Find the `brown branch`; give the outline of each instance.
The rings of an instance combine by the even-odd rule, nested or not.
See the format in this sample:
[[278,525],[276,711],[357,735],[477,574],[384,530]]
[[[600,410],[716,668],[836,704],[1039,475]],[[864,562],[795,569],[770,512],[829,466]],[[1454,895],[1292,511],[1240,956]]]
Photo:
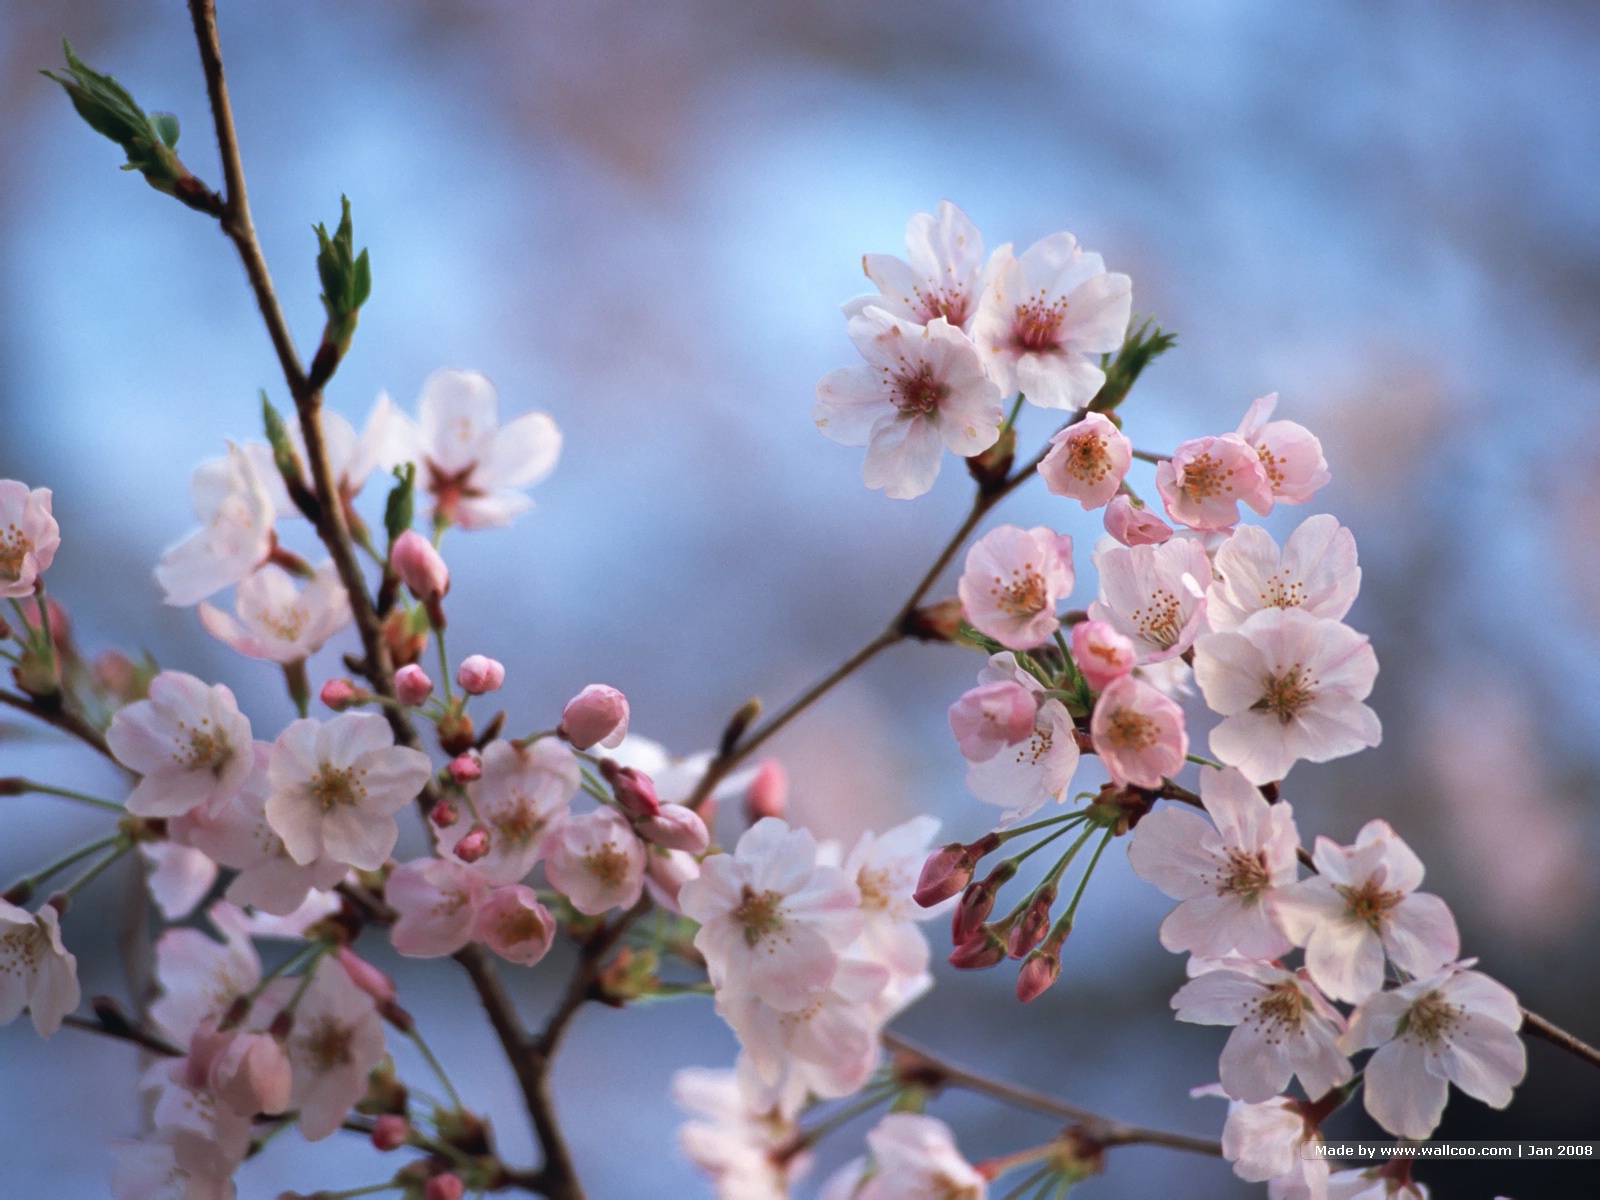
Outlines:
[[123,769],[122,764],[116,760],[100,731],[81,716],[62,707],[53,707],[21,694],[0,690],[0,704],[4,704],[35,718],[77,739]]
[[97,1034],[106,1037],[136,1045],[150,1052],[166,1057],[182,1057],[184,1052],[154,1033],[128,1024],[122,1024],[116,1027],[109,1026],[97,1020],[68,1013],[63,1019],[63,1025]]
[[1131,450],[1132,458],[1148,463],[1158,465],[1171,459],[1171,454],[1162,454],[1136,449]]
[[922,1085],[936,1090],[943,1087],[955,1087],[985,1095],[1009,1105],[1077,1123],[1094,1143],[1104,1147],[1139,1144],[1156,1145],[1212,1156],[1220,1157],[1222,1152],[1219,1142],[1194,1136],[1147,1128],[1122,1122],[1029,1088],[996,1079],[956,1065],[893,1032],[885,1031],[880,1035],[884,1045],[907,1061],[900,1068]]

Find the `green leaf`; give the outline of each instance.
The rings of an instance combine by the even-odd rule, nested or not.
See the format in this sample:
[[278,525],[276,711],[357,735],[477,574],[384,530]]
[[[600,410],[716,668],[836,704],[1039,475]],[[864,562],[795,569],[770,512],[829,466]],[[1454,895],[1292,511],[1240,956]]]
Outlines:
[[178,118],[173,113],[157,112],[150,115],[151,121],[160,139],[168,148],[175,149],[179,139],[180,129]]
[[1131,330],[1122,348],[1106,371],[1106,380],[1099,392],[1089,406],[1090,411],[1105,413],[1115,410],[1126,398],[1144,369],[1177,343],[1177,335],[1163,332],[1159,326],[1152,328],[1152,319],[1147,318],[1137,329]]
[[358,311],[370,293],[370,268],[365,249],[357,258],[353,244],[353,227],[350,202],[347,197],[341,197],[341,218],[333,235],[329,235],[325,225],[314,226],[319,245],[317,264],[319,277],[323,290],[322,299],[330,324],[336,324],[343,328],[353,329],[353,324],[342,320]]
[[63,87],[78,114],[97,132],[120,145],[127,155],[126,169],[141,171],[154,188],[175,195],[179,182],[189,175],[172,151],[178,137],[178,121],[170,114],[147,115],[127,90],[112,77],[93,70],[78,58],[64,39],[63,47],[67,63],[66,76],[46,70],[40,73]]
[[413,525],[415,504],[414,495],[416,464],[408,462],[393,469],[397,483],[388,496],[385,509],[385,529],[391,546],[405,532]]

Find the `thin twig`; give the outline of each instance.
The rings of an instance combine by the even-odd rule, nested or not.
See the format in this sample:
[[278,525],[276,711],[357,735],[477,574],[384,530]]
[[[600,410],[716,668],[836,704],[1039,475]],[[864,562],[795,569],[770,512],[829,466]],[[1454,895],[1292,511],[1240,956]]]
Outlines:
[[112,753],[101,732],[81,716],[63,708],[53,708],[21,694],[0,690],[0,703],[29,715],[81,741],[109,760],[122,766]]
[[113,1039],[137,1045],[148,1051],[166,1057],[181,1057],[184,1052],[154,1033],[132,1026],[121,1029],[110,1028],[97,1020],[68,1013],[63,1019],[63,1025],[90,1032]]

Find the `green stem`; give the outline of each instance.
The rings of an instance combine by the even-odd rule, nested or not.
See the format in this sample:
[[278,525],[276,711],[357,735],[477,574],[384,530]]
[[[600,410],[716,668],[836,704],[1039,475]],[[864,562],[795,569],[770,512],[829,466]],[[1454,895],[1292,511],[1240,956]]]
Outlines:
[[52,678],[57,678],[56,658],[44,587],[41,584],[35,594],[40,624],[41,638],[44,649],[44,655]]
[[455,1110],[462,1110],[464,1106],[442,1065],[433,1053],[419,1031],[414,1027],[406,1032],[406,1036],[410,1039],[444,1088]]
[[441,685],[444,697],[447,702],[453,701],[452,683],[450,676],[449,663],[445,641],[445,631],[436,626],[433,630],[441,674]]
[[75,896],[100,874],[132,849],[132,842],[125,839],[118,839],[123,842],[109,854],[93,865],[64,889],[66,896]]
[[1192,754],[1186,754],[1186,761],[1213,768],[1222,769],[1222,764],[1200,755]]
[[37,793],[62,797],[121,814],[126,811],[122,805],[83,793],[35,781],[22,779],[13,782],[19,793]]
[[115,846],[125,841],[124,835],[118,832],[83,846],[20,881],[18,887],[36,888],[43,881],[102,850]]
[[1011,410],[1000,430],[1000,437],[1014,427],[1024,403],[1025,399],[1024,395],[1019,391]]
[[1101,855],[1114,835],[1114,828],[1108,828],[1096,849],[1081,879],[1062,920],[1071,923],[1075,918],[1076,910],[1085,892],[1088,882],[1094,871]]

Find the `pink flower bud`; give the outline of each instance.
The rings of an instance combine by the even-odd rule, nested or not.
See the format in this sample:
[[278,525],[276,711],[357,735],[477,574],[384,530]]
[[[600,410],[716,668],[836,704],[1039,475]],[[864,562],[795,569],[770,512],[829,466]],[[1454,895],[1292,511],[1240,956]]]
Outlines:
[[681,804],[661,804],[656,815],[642,817],[635,822],[636,831],[642,839],[668,849],[682,850],[694,855],[704,854],[709,845],[709,833],[705,824],[697,812]]
[[960,901],[952,912],[951,939],[953,944],[959,946],[970,939],[988,917],[993,908],[996,897],[985,881],[969,885],[963,893]]
[[602,762],[601,773],[611,785],[618,803],[629,812],[637,816],[655,816],[660,812],[661,806],[654,783],[649,776],[634,768],[618,766],[614,761],[607,759]]
[[468,694],[479,695],[498,690],[504,684],[505,668],[500,662],[482,655],[470,655],[462,662],[458,670],[457,682]]
[[266,1034],[239,1033],[234,1036],[225,1051],[213,1062],[210,1073],[211,1090],[240,1115],[252,1116],[258,1113],[273,1115],[287,1111],[290,1102],[291,1069],[289,1060],[282,1044]]
[[320,691],[320,698],[323,704],[336,711],[342,711],[350,706],[361,693],[355,687],[349,679],[335,678],[325,683]]
[[1172,535],[1172,528],[1148,509],[1135,507],[1127,495],[1123,494],[1112,498],[1105,511],[1104,521],[1107,532],[1118,541],[1129,546],[1165,543]]
[[337,960],[355,986],[379,1003],[391,1003],[396,999],[397,989],[393,980],[382,970],[371,964],[347,947],[340,947],[336,953]]
[[1029,1003],[1051,987],[1058,979],[1060,972],[1060,961],[1056,954],[1047,950],[1037,950],[1029,955],[1019,973],[1016,990],[1019,1001]]
[[1073,626],[1071,637],[1072,655],[1080,671],[1093,690],[1102,691],[1113,682],[1132,671],[1137,660],[1134,643],[1107,622],[1096,620],[1085,620]]
[[952,843],[932,853],[923,866],[913,898],[921,907],[932,907],[964,890],[971,881],[975,864],[962,843]]
[[379,1151],[391,1151],[405,1144],[410,1134],[410,1126],[405,1117],[394,1114],[384,1114],[377,1117],[371,1136],[372,1145]]
[[985,969],[996,965],[1005,959],[1005,943],[986,927],[979,927],[971,938],[959,945],[952,952],[948,960],[953,967],[964,970]]
[[483,858],[490,849],[490,836],[488,831],[482,824],[475,824],[461,839],[456,845],[453,852],[455,857],[463,863],[470,864]]
[[556,931],[556,920],[539,901],[534,890],[520,884],[510,884],[496,889],[480,907],[473,928],[473,938],[484,943],[495,953],[510,961],[530,966],[542,959],[551,947]]
[[432,681],[420,667],[414,663],[401,667],[396,673],[394,679],[397,698],[401,704],[410,707],[421,706],[431,695],[433,687]]
[[700,864],[694,856],[684,851],[672,850],[665,853],[653,852],[647,858],[647,882],[654,898],[665,908],[674,913],[679,913],[678,894],[683,884],[700,876]]
[[1049,931],[1051,922],[1051,909],[1058,893],[1053,887],[1042,892],[1023,914],[1013,927],[1008,938],[1007,947],[1009,956],[1014,959],[1023,958],[1041,942]]
[[423,1200],[462,1200],[465,1190],[463,1182],[459,1176],[449,1172],[433,1176],[427,1181],[423,1189]]
[[449,571],[441,556],[427,539],[413,530],[406,530],[394,543],[391,553],[391,562],[397,574],[416,598],[424,602],[436,602],[448,593],[450,583]]
[[483,771],[481,760],[475,752],[466,752],[452,759],[448,765],[448,770],[452,778],[458,783],[467,783],[481,778]]
[[606,685],[592,684],[587,686],[565,706],[558,732],[578,750],[586,750],[597,744],[611,750],[620,745],[627,733],[630,714],[629,704],[623,693]]
[[766,817],[784,818],[786,814],[789,785],[787,773],[781,762],[775,759],[767,759],[760,764],[744,798],[745,815],[752,824]]
[[444,829],[453,826],[459,818],[459,812],[453,801],[447,798],[443,798],[437,801],[429,813],[429,819],[436,828]]
[[1019,683],[1009,680],[987,683],[966,692],[949,710],[949,723],[964,757],[970,762],[984,762],[995,757],[1003,748],[1026,740],[1033,735],[1038,705],[1033,694]]

